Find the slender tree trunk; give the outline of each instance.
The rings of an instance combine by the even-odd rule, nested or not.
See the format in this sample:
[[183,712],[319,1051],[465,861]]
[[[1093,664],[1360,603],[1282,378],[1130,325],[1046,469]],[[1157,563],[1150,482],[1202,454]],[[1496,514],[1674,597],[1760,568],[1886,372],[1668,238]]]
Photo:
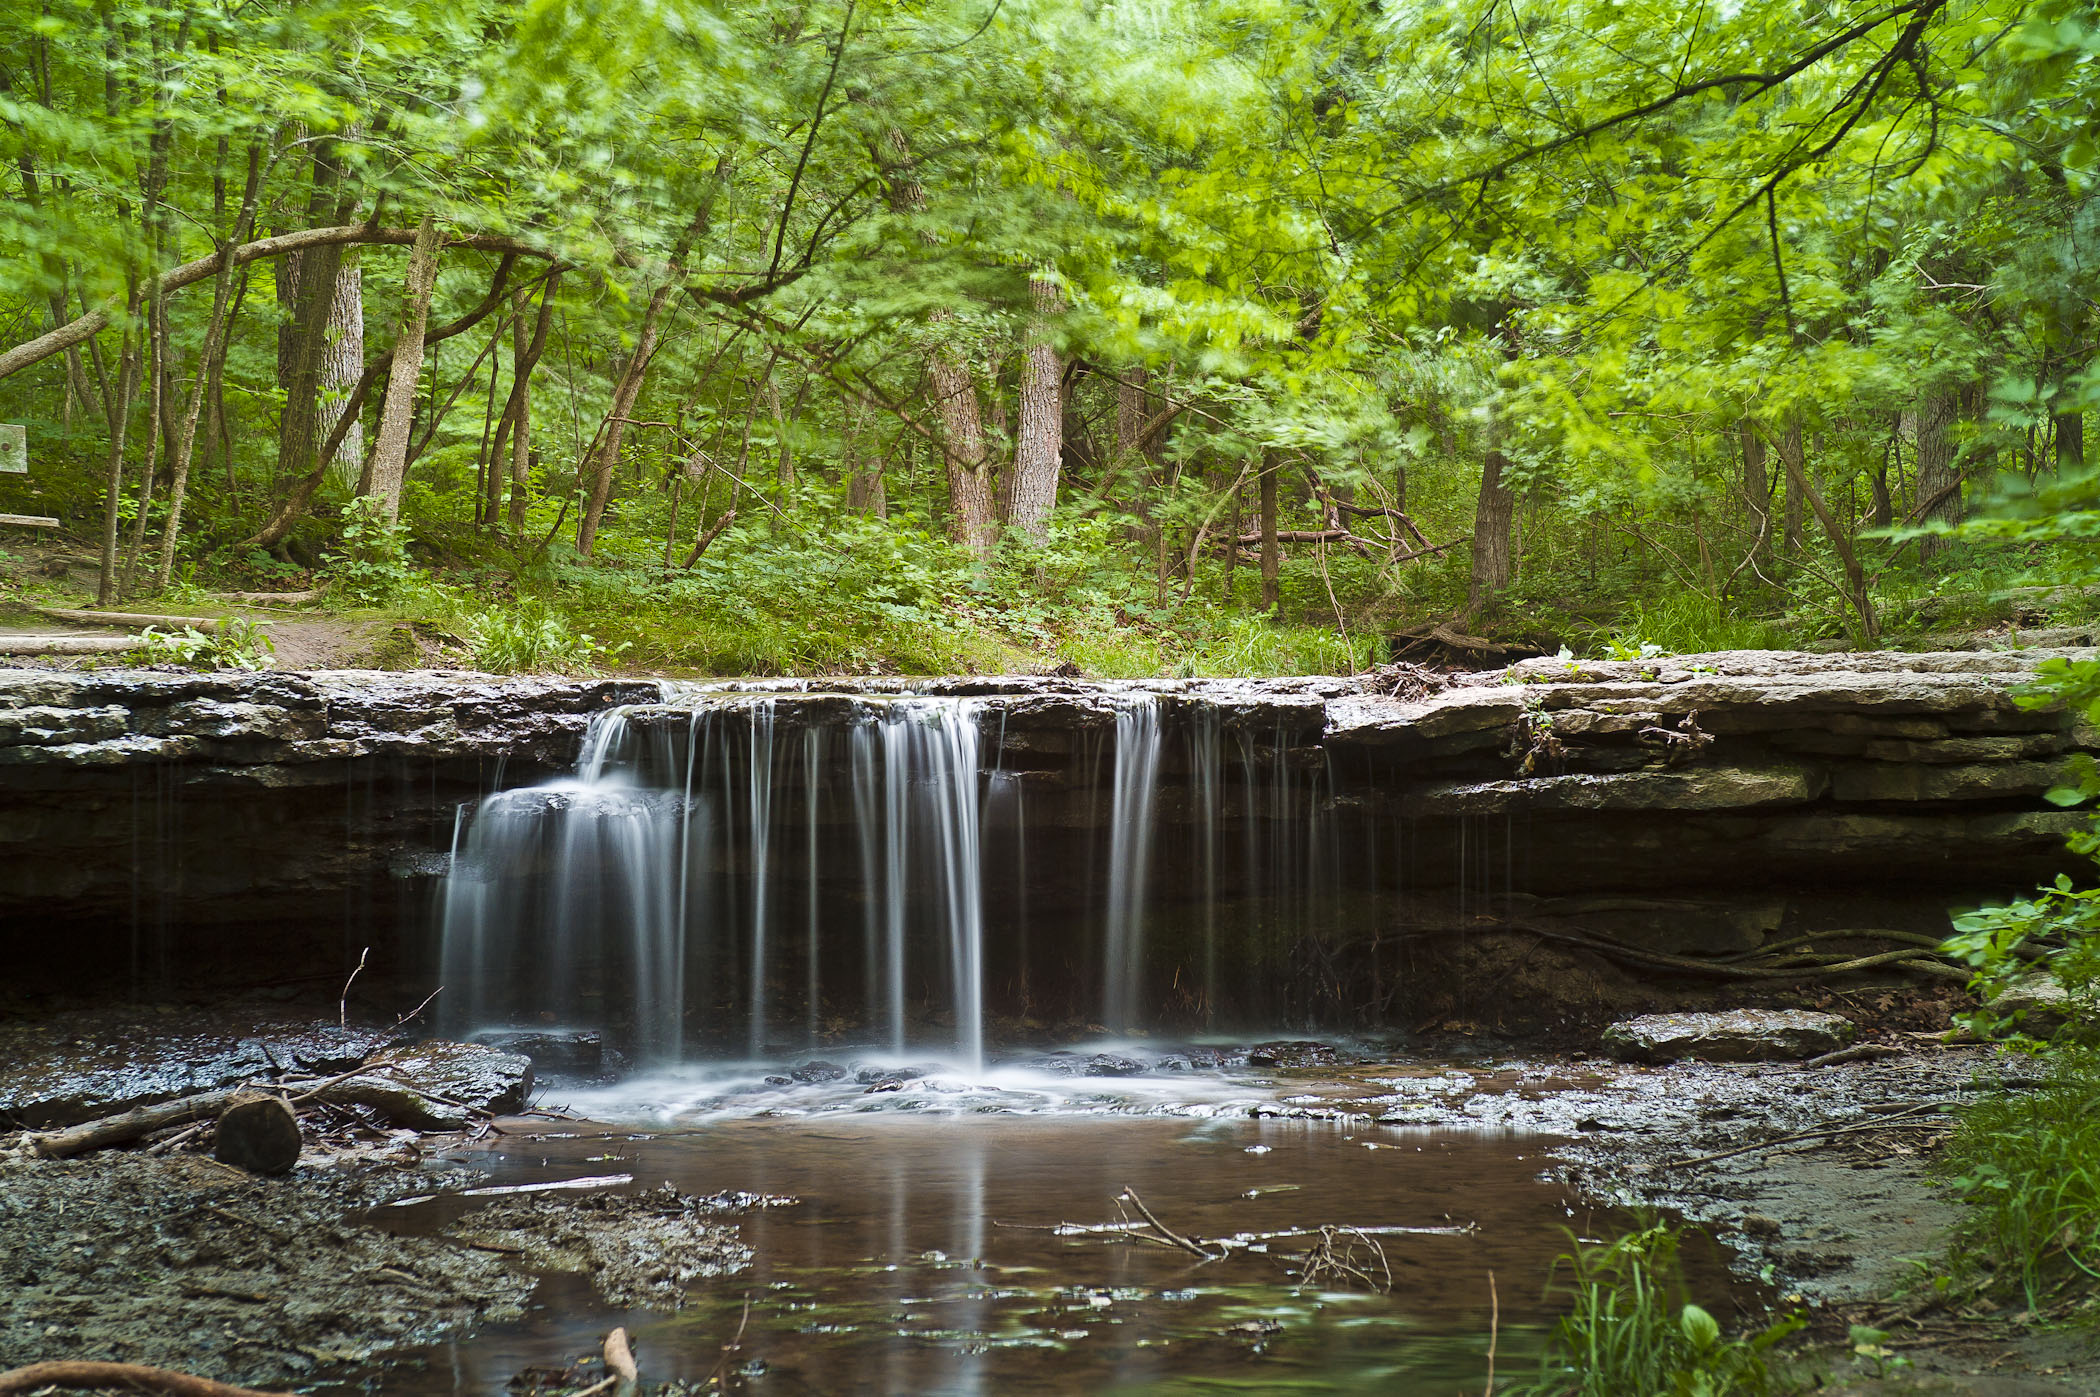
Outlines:
[[2084,421],[2082,412],[2058,413],[2052,418],[2055,447],[2054,456],[2056,469],[2059,473],[2079,471],[2085,464]]
[[158,483],[158,474],[166,436],[167,391],[169,387],[167,313],[166,297],[157,278],[151,284],[148,305],[148,407],[145,424],[146,450],[131,533],[117,595],[126,597],[133,593],[138,563],[143,550],[151,501]]
[[116,599],[117,551],[121,512],[124,456],[131,405],[135,396],[140,368],[140,352],[136,330],[131,327],[139,307],[139,291],[133,290],[127,309],[127,325],[120,343],[118,372],[112,403],[113,424],[109,436],[105,483],[106,495],[97,594],[98,605],[106,607]]
[[[542,285],[540,305],[528,341],[524,327],[523,298],[527,293],[520,288],[513,325],[513,378],[492,449],[492,461],[504,461],[508,447],[508,473],[511,484],[508,526],[514,541],[522,536],[529,485],[531,416],[529,383],[548,341],[560,276],[556,271]],[[492,468],[490,490],[490,520],[494,521],[501,473]]]
[[[1961,477],[1955,469],[1955,448],[1952,429],[1956,414],[1956,398],[1952,392],[1940,391],[1927,394],[1920,401],[1917,418],[1917,469],[1916,500],[1911,514],[1914,524],[1936,519],[1958,524],[1964,516]],[[1947,539],[1927,535],[1919,539],[1919,559],[1928,562],[1946,553],[1952,546]]]
[[1793,492],[1812,509],[1839,558],[1845,577],[1846,600],[1853,609],[1860,623],[1862,640],[1871,642],[1879,636],[1878,622],[1865,576],[1849,533],[1835,516],[1809,477],[1801,456],[1782,450],[1779,454]]
[[1789,554],[1798,553],[1802,549],[1804,534],[1804,520],[1802,492],[1798,483],[1807,479],[1805,446],[1802,426],[1798,416],[1793,416],[1774,444],[1785,471],[1786,485],[1783,513],[1782,549]]
[[428,315],[437,275],[437,233],[434,214],[424,215],[409,254],[400,321],[375,442],[361,482],[363,491],[378,499],[381,514],[389,522],[397,520],[406,470],[415,395],[422,371]]
[[1891,434],[1888,447],[1877,464],[1871,483],[1871,502],[1870,525],[1878,529],[1889,528],[1893,522],[1893,503],[1889,477],[1890,455],[1896,454],[1900,468],[1900,414],[1890,414]]
[[1020,384],[1010,515],[1011,524],[1034,545],[1047,543],[1049,518],[1056,505],[1062,459],[1063,363],[1049,337],[1049,326],[1064,310],[1064,302],[1055,284],[1038,278],[1030,283],[1035,314]]
[[[214,278],[213,301],[199,363],[172,451],[168,510],[161,541],[156,587],[165,591],[171,580],[200,414],[209,393],[221,382],[234,302],[234,261],[226,256]],[[226,248],[237,246],[248,240],[258,211],[262,174],[260,146],[251,145],[242,205]]]
[[[1263,610],[1273,613],[1280,609],[1280,546],[1278,536],[1278,476],[1280,468],[1277,451],[1266,450],[1259,474],[1259,497],[1261,548],[1261,601]],[[1235,536],[1231,546],[1236,549],[1239,543]]]
[[588,492],[585,511],[579,522],[576,543],[578,552],[588,558],[592,553],[607,501],[624,431],[658,345],[659,325],[663,310],[675,288],[675,281],[667,281],[652,292],[635,347],[616,382],[610,406],[584,469]]
[[1752,551],[1753,558],[1760,558],[1768,554],[1771,542],[1771,489],[1765,441],[1754,422],[1746,417],[1738,426],[1743,459],[1743,494],[1745,503],[1751,514],[1756,539]]

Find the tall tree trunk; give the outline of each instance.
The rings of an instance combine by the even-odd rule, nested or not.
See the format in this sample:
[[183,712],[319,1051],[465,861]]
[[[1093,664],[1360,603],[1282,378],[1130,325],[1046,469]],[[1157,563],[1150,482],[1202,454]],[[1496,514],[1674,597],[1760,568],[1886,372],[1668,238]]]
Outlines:
[[[509,461],[510,496],[508,526],[514,541],[522,536],[530,477],[530,381],[549,339],[560,275],[558,269],[543,282],[539,310],[527,340],[523,312],[527,291],[521,287],[515,296],[512,384],[496,431],[491,462]],[[496,517],[502,474],[492,463],[489,487],[488,518],[492,525]]]
[[2075,472],[2083,468],[2085,462],[2084,421],[2082,412],[2056,413],[2052,418],[2055,447],[2054,455],[2057,472]]
[[1739,435],[1743,458],[1743,497],[1752,517],[1755,542],[1751,551],[1753,558],[1760,558],[1769,552],[1771,540],[1771,490],[1765,442],[1755,423],[1746,417],[1739,423]]
[[659,325],[663,310],[676,286],[676,278],[664,282],[651,295],[634,349],[617,379],[609,408],[583,470],[588,492],[585,511],[577,526],[576,547],[581,555],[591,557],[607,501],[624,431],[658,345]]
[[1845,599],[1858,617],[1863,641],[1872,642],[1879,634],[1878,621],[1867,582],[1849,533],[1836,517],[1810,478],[1801,455],[1781,450],[1780,458],[1794,493],[1812,509],[1839,558],[1845,577]]
[[362,490],[378,500],[381,514],[390,523],[398,518],[407,463],[415,395],[422,369],[428,316],[437,274],[437,234],[434,214],[424,215],[411,248],[405,280],[401,314],[383,405],[372,452],[361,481]]
[[[1278,536],[1278,477],[1280,470],[1277,451],[1270,449],[1265,451],[1259,477],[1259,498],[1261,549],[1260,566],[1263,610],[1273,613],[1280,609],[1280,546]],[[1231,546],[1236,549],[1239,543],[1236,536]]]
[[[1955,469],[1955,447],[1952,430],[1956,414],[1956,397],[1951,391],[1936,391],[1921,398],[1917,416],[1917,471],[1916,500],[1910,515],[1913,524],[1935,519],[1958,524],[1964,516],[1961,475]],[[1942,537],[1926,536],[1919,539],[1920,561],[1931,561],[1947,552],[1952,544]]]
[[1782,525],[1782,549],[1792,555],[1801,551],[1804,537],[1803,497],[1799,482],[1807,480],[1806,455],[1802,423],[1796,414],[1773,442],[1785,472],[1785,490]]
[[[951,504],[950,536],[981,563],[990,561],[998,536],[993,475],[975,385],[967,367],[946,348],[935,353],[931,366],[931,378],[943,431],[943,454]],[[939,311],[935,319],[945,322],[953,318]]]
[[[317,376],[319,408],[316,415],[317,433],[321,423],[331,423],[361,375],[365,364],[361,259],[354,247],[341,255],[334,277]],[[363,459],[362,421],[352,422],[336,457],[337,480],[347,487],[356,483],[356,463]]]
[[1047,543],[1049,518],[1056,505],[1062,459],[1063,364],[1049,337],[1051,324],[1065,309],[1061,294],[1055,284],[1039,278],[1030,282],[1034,316],[1020,384],[1010,514],[1011,524],[1034,545]]
[[[167,519],[163,529],[156,583],[164,591],[171,581],[200,413],[209,392],[221,381],[234,301],[234,259],[226,255],[214,278],[212,307],[200,359],[172,452]],[[249,146],[248,171],[242,204],[229,240],[222,244],[223,252],[248,241],[258,210],[261,187],[261,147]]]
[[[310,248],[299,254],[295,266],[288,262],[279,274],[279,299],[291,312],[289,335],[280,337],[280,376],[287,396],[279,421],[278,457],[273,479],[300,479],[311,468],[321,428],[320,373],[342,251],[338,245]],[[312,164],[312,182],[307,209],[307,227],[324,226],[338,202],[339,173],[329,142],[317,144]]]
[[1893,522],[1893,503],[1890,485],[1890,456],[1895,454],[1900,474],[1901,414],[1890,414],[1891,434],[1888,446],[1876,466],[1871,483],[1871,509],[1869,522],[1871,527],[1881,529],[1889,528]]
[[123,463],[131,405],[135,397],[140,369],[140,350],[136,329],[131,327],[139,307],[140,293],[135,288],[128,303],[126,327],[120,342],[118,371],[113,400],[112,426],[109,435],[105,484],[106,494],[97,593],[98,604],[107,607],[116,599],[118,541],[122,503]]
[[1477,615],[1491,610],[1500,594],[1508,589],[1515,575],[1512,532],[1515,515],[1515,491],[1503,482],[1508,460],[1499,445],[1490,447],[1483,457],[1482,475],[1477,500],[1471,551],[1472,563],[1468,597],[1468,615]]

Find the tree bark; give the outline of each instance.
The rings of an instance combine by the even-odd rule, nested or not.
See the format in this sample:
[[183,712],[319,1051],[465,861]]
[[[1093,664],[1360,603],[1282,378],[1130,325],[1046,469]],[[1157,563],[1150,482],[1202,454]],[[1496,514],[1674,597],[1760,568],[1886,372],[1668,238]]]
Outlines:
[[[279,268],[279,299],[291,310],[290,342],[280,341],[280,377],[287,397],[279,421],[278,458],[273,480],[299,479],[311,466],[321,429],[320,402],[320,375],[336,277],[342,258],[341,244],[327,244],[300,251],[296,260]],[[339,172],[326,141],[315,148],[307,213],[308,226],[321,224],[336,206]]]
[[[220,384],[230,335],[235,265],[232,258],[224,258],[215,279],[212,308],[196,374],[173,448],[168,511],[162,534],[156,584],[163,591],[170,585],[200,415],[207,395]],[[258,212],[261,187],[261,148],[251,144],[243,200],[227,245],[239,245],[248,239]]]
[[1065,310],[1062,296],[1055,284],[1038,278],[1029,284],[1035,313],[1020,384],[1009,522],[1030,542],[1039,546],[1048,541],[1048,522],[1056,504],[1062,459],[1063,363],[1049,337],[1050,324]]
[[[1922,523],[1932,519],[1958,524],[1964,516],[1961,477],[1955,468],[1955,447],[1951,430],[1956,416],[1956,400],[1952,391],[1935,391],[1922,397],[1917,412],[1917,473],[1916,496],[1911,523]],[[1927,535],[1919,539],[1919,559],[1928,562],[1945,554],[1952,547],[1949,539]]]
[[[943,433],[943,454],[951,504],[950,534],[954,541],[966,548],[979,563],[989,562],[997,543],[998,529],[995,506],[993,473],[975,386],[969,370],[948,348],[935,353],[930,371]],[[944,312],[936,313],[936,322],[949,322],[952,318]]]
[[1809,477],[1800,455],[1781,450],[1780,457],[1793,493],[1811,507],[1839,557],[1846,579],[1846,599],[1856,613],[1862,629],[1862,639],[1871,642],[1878,637],[1878,623],[1867,582],[1849,533],[1837,519]]
[[[114,601],[117,578],[117,549],[122,501],[123,463],[131,405],[136,391],[140,358],[136,331],[126,328],[120,347],[117,381],[112,404],[113,409],[105,477],[106,499],[97,593],[98,605],[107,606]],[[128,310],[135,317],[140,299],[134,290]]]
[[1264,610],[1273,613],[1280,609],[1280,544],[1278,536],[1278,476],[1280,468],[1276,452],[1271,448],[1265,452],[1259,476],[1259,501],[1261,549],[1260,569],[1261,577],[1261,602]]
[[[331,294],[318,371],[319,422],[331,422],[362,373],[364,362],[364,340],[361,266],[356,247],[340,255]],[[346,486],[356,483],[349,463],[363,460],[362,420],[352,420],[336,458],[338,479]]]
[[2084,421],[2082,412],[2056,413],[2052,418],[2055,447],[2054,453],[2055,467],[2059,473],[2074,472],[2082,469],[2085,463]]
[[1468,598],[1468,615],[1479,614],[1491,608],[1499,594],[1507,590],[1513,579],[1512,527],[1515,515],[1515,492],[1503,482],[1508,459],[1499,446],[1492,446],[1484,455],[1472,543],[1472,564]]
[[1798,553],[1802,548],[1804,533],[1803,497],[1799,482],[1807,480],[1804,438],[1801,421],[1796,414],[1775,441],[1775,446],[1785,471],[1786,481],[1782,526],[1782,548],[1788,554]]
[[[558,270],[543,283],[539,310],[527,340],[523,313],[524,299],[528,292],[520,287],[513,324],[513,375],[511,387],[496,432],[491,462],[505,460],[508,445],[510,492],[508,526],[514,540],[521,536],[530,481],[530,381],[547,345],[560,278]],[[501,473],[492,466],[488,506],[488,520],[493,525],[499,505]]]
[[1752,419],[1744,418],[1738,426],[1743,459],[1743,497],[1752,517],[1755,540],[1750,554],[1754,559],[1768,554],[1771,541],[1771,489],[1765,441]]
[[607,501],[624,431],[658,345],[659,321],[676,284],[668,280],[656,288],[648,302],[636,344],[616,383],[609,408],[584,470],[588,491],[585,510],[579,522],[576,543],[579,554],[591,557]]
[[383,517],[390,522],[397,520],[406,469],[415,393],[423,364],[428,314],[437,275],[437,235],[434,214],[425,214],[411,249],[404,286],[400,325],[393,352],[386,392],[372,453],[361,481],[361,492],[377,498]]

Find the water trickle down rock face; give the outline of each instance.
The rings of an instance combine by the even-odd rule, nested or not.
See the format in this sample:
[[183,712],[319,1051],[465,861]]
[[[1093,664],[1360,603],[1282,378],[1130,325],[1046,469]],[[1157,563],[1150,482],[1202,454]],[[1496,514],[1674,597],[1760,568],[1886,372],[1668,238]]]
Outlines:
[[[2042,801],[2070,754],[2097,745],[2068,715],[2020,708],[2008,694],[2047,652],[1927,655],[1729,653],[1621,663],[1530,661],[1408,701],[1380,695],[1371,679],[1117,683],[966,679],[908,685],[927,704],[970,699],[978,729],[986,991],[993,1011],[1082,1024],[1125,1014],[1199,1024],[1231,1010],[1270,1023],[1317,1021],[1337,1007],[1327,983],[1392,1012],[1396,965],[1379,939],[1512,928],[1548,935],[1602,931],[1664,952],[1744,950],[1805,924],[1941,930],[1951,901],[2016,890],[2065,864],[2060,839],[2081,818]],[[751,1017],[736,999],[758,993],[779,1022],[837,1007],[802,966],[862,956],[861,927],[882,921],[842,870],[859,866],[852,744],[840,738],[859,707],[908,687],[894,682],[777,681],[712,687],[713,698],[638,681],[506,680],[463,674],[188,675],[0,671],[0,911],[65,933],[4,950],[0,973],[89,974],[145,991],[182,973],[244,983],[352,962],[366,943],[398,972],[434,972],[433,905],[464,806],[571,769],[592,716],[627,704],[633,739],[674,749],[697,705],[767,697],[779,763],[811,762],[813,801],[778,792],[767,809],[767,863],[799,889],[773,907],[767,960],[716,967],[744,988],[686,1014]],[[1114,823],[1141,811],[1145,911],[1109,939]],[[1117,789],[1117,727],[1143,695],[1157,719],[1147,793]],[[804,931],[835,911],[851,935],[835,947]],[[1136,946],[1145,960],[1136,992],[1111,972]],[[1226,983],[1251,964],[1261,985]]]

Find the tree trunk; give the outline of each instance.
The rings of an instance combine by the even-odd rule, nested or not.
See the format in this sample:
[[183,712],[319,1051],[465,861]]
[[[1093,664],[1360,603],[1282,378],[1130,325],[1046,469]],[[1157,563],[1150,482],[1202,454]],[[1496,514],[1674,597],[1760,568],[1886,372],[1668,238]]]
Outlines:
[[[198,367],[173,448],[168,512],[163,531],[156,582],[158,589],[165,590],[170,583],[200,416],[207,395],[221,383],[234,303],[234,260],[228,256],[215,276],[212,307]],[[261,187],[261,148],[251,144],[242,205],[226,247],[238,246],[249,238],[258,210]]]
[[[943,454],[952,510],[950,536],[981,563],[989,561],[996,545],[998,532],[993,489],[993,475],[975,386],[968,368],[945,348],[935,354],[930,371],[943,431]],[[952,319],[944,311],[935,314],[940,321]]]
[[[1261,551],[1261,601],[1264,610],[1273,613],[1280,609],[1280,546],[1278,536],[1278,483],[1279,465],[1276,451],[1266,450],[1259,476],[1259,496]],[[1239,543],[1235,540],[1232,546],[1236,549]]]
[[[317,377],[319,407],[315,425],[332,422],[364,370],[363,306],[360,255],[355,247],[340,257],[332,288]],[[336,457],[335,476],[346,488],[356,483],[355,463],[362,461],[364,454],[361,420],[352,422]],[[235,242],[245,241],[245,234]]]
[[2055,445],[2055,465],[2059,473],[2079,471],[2084,466],[2085,458],[2083,413],[2079,412],[2055,414],[2052,419]]
[[1047,542],[1049,518],[1056,505],[1062,459],[1063,364],[1049,337],[1050,324],[1065,310],[1061,294],[1054,283],[1036,278],[1029,284],[1035,313],[1020,384],[1010,521],[1027,540],[1039,546]]
[[[308,248],[283,262],[278,272],[279,300],[290,312],[289,332],[280,334],[279,373],[287,397],[279,421],[278,456],[273,480],[302,478],[311,467],[321,429],[319,386],[328,325],[334,305],[333,291],[343,252],[339,244]],[[336,206],[339,174],[328,142],[317,144],[312,164],[312,182],[307,209],[307,227],[321,226]]]
[[1472,564],[1468,598],[1468,614],[1478,614],[1491,609],[1513,580],[1514,564],[1512,530],[1515,514],[1515,491],[1503,483],[1508,460],[1498,445],[1485,453],[1477,502],[1471,554]]
[[[112,427],[109,433],[108,457],[105,475],[106,498],[97,593],[98,605],[107,606],[114,602],[117,576],[117,548],[121,511],[124,455],[131,405],[136,392],[140,357],[136,331],[127,327],[120,342],[118,375],[113,400]],[[128,306],[127,325],[136,315],[140,298],[135,290]]]
[[[543,283],[539,308],[528,342],[523,317],[525,289],[518,290],[513,325],[513,374],[511,387],[497,428],[491,463],[507,460],[510,489],[508,526],[514,541],[521,537],[529,488],[531,415],[530,406],[530,380],[549,338],[560,274],[557,270]],[[503,472],[492,463],[487,517],[492,525],[495,520]]]
[[[1920,401],[1917,418],[1917,471],[1916,500],[1911,513],[1911,523],[1922,523],[1933,519],[1959,524],[1964,514],[1961,478],[1955,468],[1955,447],[1951,430],[1956,416],[1956,398],[1950,391],[1928,393]],[[1927,536],[1919,538],[1919,559],[1928,562],[1945,554],[1952,545],[1946,538]]]
[[1765,440],[1751,419],[1744,418],[1738,426],[1743,459],[1743,497],[1752,517],[1755,542],[1751,551],[1754,559],[1768,553],[1771,541],[1771,490]]
[[1803,430],[1799,417],[1795,415],[1773,443],[1784,468],[1786,484],[1782,523],[1782,548],[1788,554],[1798,553],[1802,548],[1804,518],[1802,493],[1798,482],[1807,479]]
[[588,492],[585,511],[578,525],[576,546],[580,555],[591,557],[607,501],[624,431],[658,345],[659,322],[676,283],[669,279],[652,292],[635,347],[616,382],[612,399],[584,471]]
[[390,522],[397,520],[406,469],[415,395],[423,364],[427,320],[437,274],[437,232],[433,213],[424,215],[409,255],[400,321],[375,442],[362,479],[363,492],[378,499],[383,517]]
[[[1855,612],[1861,626],[1861,638],[1870,643],[1878,637],[1878,622],[1865,576],[1848,532],[1838,521],[1809,477],[1800,454],[1781,450],[1780,456],[1793,495],[1812,508],[1838,556],[1845,575],[1845,599]],[[1796,432],[1794,439],[1798,445],[1799,437]]]

